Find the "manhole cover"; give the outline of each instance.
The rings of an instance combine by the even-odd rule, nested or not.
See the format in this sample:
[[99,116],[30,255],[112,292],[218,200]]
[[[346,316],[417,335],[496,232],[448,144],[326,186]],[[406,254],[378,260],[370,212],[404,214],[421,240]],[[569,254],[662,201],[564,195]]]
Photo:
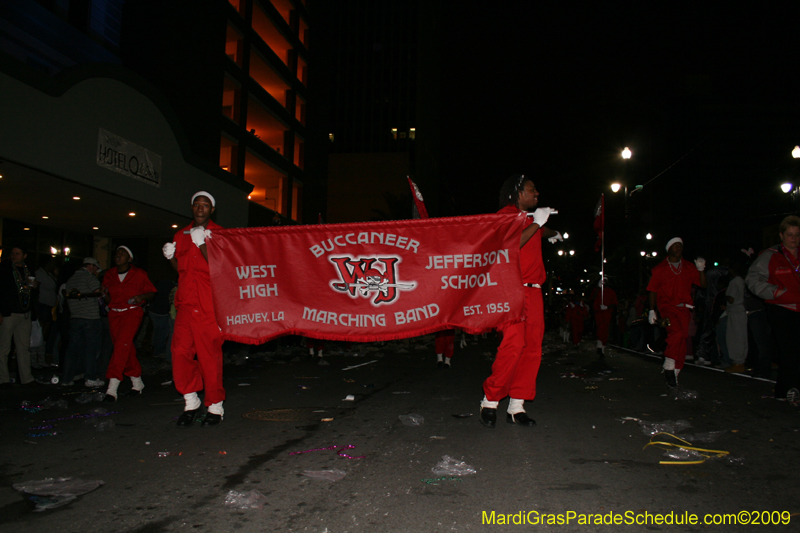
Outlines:
[[311,407],[307,408],[280,408],[265,410],[256,410],[245,413],[242,416],[247,419],[262,421],[273,421],[277,422],[284,421],[309,421],[307,422],[319,421],[325,418],[342,418],[352,415],[353,409],[338,409],[330,408]]

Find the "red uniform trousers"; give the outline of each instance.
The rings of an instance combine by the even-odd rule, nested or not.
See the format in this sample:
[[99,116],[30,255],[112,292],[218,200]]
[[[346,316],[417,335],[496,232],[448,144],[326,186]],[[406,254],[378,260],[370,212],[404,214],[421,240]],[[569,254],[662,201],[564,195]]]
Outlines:
[[225,392],[222,382],[223,369],[222,346],[223,340],[214,316],[192,306],[179,306],[177,312],[171,346],[174,384],[178,392],[183,395],[204,390],[204,404],[208,406],[225,400]]
[[612,312],[609,308],[605,310],[601,310],[595,311],[595,318],[597,330],[597,339],[605,346],[608,341],[610,324],[612,317]]
[[582,334],[584,329],[584,316],[571,316],[569,320],[571,328],[573,344],[577,345],[581,342],[582,338]]
[[451,329],[437,332],[435,339],[435,354],[441,354],[446,358],[452,358],[454,352],[455,330]]
[[536,381],[542,357],[542,343],[544,335],[544,316],[542,291],[538,288],[525,288],[525,321],[513,324],[504,328],[502,341],[499,347],[492,369],[492,373],[482,384],[487,401],[502,401],[506,396],[529,401],[534,399],[536,392]]
[[144,314],[142,308],[137,308],[119,312],[110,310],[108,316],[110,333],[113,344],[113,352],[106,373],[106,378],[111,379],[123,380],[124,376],[135,377],[140,377],[142,373],[141,366],[136,356],[136,351],[134,340],[136,334],[141,324]]
[[659,312],[662,318],[668,318],[671,324],[667,328],[667,346],[664,353],[665,357],[670,358],[675,360],[675,369],[683,369],[687,350],[687,342],[691,317],[691,310],[684,307],[666,306],[663,308],[659,307]]

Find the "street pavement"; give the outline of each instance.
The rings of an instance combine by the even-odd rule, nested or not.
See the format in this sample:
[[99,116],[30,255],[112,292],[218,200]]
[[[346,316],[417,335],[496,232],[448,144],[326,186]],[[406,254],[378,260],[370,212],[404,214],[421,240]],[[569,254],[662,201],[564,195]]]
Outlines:
[[[272,353],[236,354],[225,367],[225,419],[219,427],[179,429],[174,424],[183,406],[166,367],[145,358],[145,394],[113,403],[75,403],[85,390],[48,385],[16,386],[0,391],[2,426],[0,482],[0,532],[248,532],[287,531],[331,533],[407,531],[703,531],[800,531],[798,472],[800,413],[797,407],[772,399],[772,383],[689,365],[680,375],[681,398],[668,396],[658,359],[609,348],[605,362],[598,362],[592,340],[573,348],[547,335],[535,402],[525,404],[537,427],[519,427],[505,422],[505,401],[500,405],[497,428],[488,430],[478,422],[482,380],[489,374],[497,338],[472,339],[465,349],[457,346],[452,369],[436,368],[432,336],[345,348],[330,342],[323,366],[299,346],[285,346]],[[33,502],[12,484],[61,477],[103,481],[103,485],[61,507],[35,512]],[[647,445],[655,423],[700,448],[730,453],[693,464],[663,464],[666,450]],[[785,525],[659,525],[653,522],[663,515],[669,521],[733,519],[714,515],[723,512],[752,522],[776,520]],[[459,477],[433,474],[432,469],[447,455],[472,467],[476,473]],[[229,492],[257,492],[264,496],[261,508],[240,509],[225,507]],[[345,477],[336,481],[307,477],[305,471],[341,470]],[[408,426],[398,418],[412,413],[425,418],[419,426]],[[586,524],[578,521],[616,519],[632,525]],[[67,407],[38,409],[59,399],[67,400]],[[678,441],[664,435],[653,440]]]

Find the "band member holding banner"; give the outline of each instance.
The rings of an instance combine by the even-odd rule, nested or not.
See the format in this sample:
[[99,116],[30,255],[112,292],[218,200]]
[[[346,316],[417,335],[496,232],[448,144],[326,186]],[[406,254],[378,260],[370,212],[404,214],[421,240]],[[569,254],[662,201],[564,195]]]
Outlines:
[[179,282],[175,298],[176,316],[171,346],[174,382],[177,390],[184,396],[185,408],[177,423],[180,428],[191,427],[200,411],[201,403],[197,393],[204,389],[204,403],[208,408],[202,427],[216,426],[221,422],[224,413],[223,404],[225,393],[222,382],[223,363],[222,352],[223,339],[215,318],[205,240],[211,237],[213,231],[222,228],[210,218],[215,209],[215,199],[209,192],[201,191],[194,194],[191,199],[192,223],[177,232],[172,243],[165,243],[163,253],[179,273]]
[[694,307],[691,292],[692,285],[706,288],[705,258],[696,258],[693,264],[682,258],[683,242],[681,238],[675,237],[665,245],[669,256],[661,263],[652,269],[652,276],[648,285],[650,310],[648,316],[650,324],[657,324],[656,305],[661,318],[668,318],[667,331],[667,347],[664,353],[665,359],[663,365],[665,377],[668,387],[673,388],[677,387],[677,377],[684,365],[687,350],[686,346],[691,316],[691,311]]
[[[525,413],[524,402],[533,400],[536,392],[536,380],[541,361],[544,330],[544,312],[541,285],[547,280],[541,253],[542,237],[554,238],[558,233],[543,227],[553,210],[543,206],[533,213],[533,220],[527,217],[521,236],[519,259],[525,296],[524,320],[504,327],[502,341],[498,349],[491,375],[486,379],[483,386],[485,395],[481,403],[480,423],[489,428],[494,428],[496,424],[496,413],[499,402],[510,396],[506,422],[524,426],[533,426],[537,423]],[[505,181],[500,192],[500,213],[514,214],[528,211],[537,207],[539,194],[532,180],[522,175],[514,175]]]

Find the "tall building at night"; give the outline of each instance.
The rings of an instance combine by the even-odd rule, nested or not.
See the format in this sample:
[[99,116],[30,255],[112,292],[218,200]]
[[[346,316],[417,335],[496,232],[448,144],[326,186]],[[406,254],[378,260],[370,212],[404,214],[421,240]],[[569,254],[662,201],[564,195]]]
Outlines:
[[325,106],[325,123],[328,134],[328,214],[330,222],[349,222],[381,218],[411,218],[411,208],[406,175],[411,175],[419,186],[432,213],[437,213],[438,198],[439,74],[437,20],[441,7],[416,0],[390,0],[378,2],[362,0],[349,2],[324,2],[319,5],[319,31],[326,46],[319,52],[322,83],[326,90],[320,97]]
[[0,136],[0,200],[3,241],[21,242],[41,256],[70,249],[72,254],[107,256],[108,249],[120,239],[133,240],[155,258],[162,241],[187,220],[190,194],[202,188],[215,194],[218,204],[217,221],[226,226],[251,226],[303,222],[304,186],[319,187],[306,171],[307,140],[309,15],[304,0],[211,0],[207,2],[140,0],[0,0],[0,89],[4,127]]

